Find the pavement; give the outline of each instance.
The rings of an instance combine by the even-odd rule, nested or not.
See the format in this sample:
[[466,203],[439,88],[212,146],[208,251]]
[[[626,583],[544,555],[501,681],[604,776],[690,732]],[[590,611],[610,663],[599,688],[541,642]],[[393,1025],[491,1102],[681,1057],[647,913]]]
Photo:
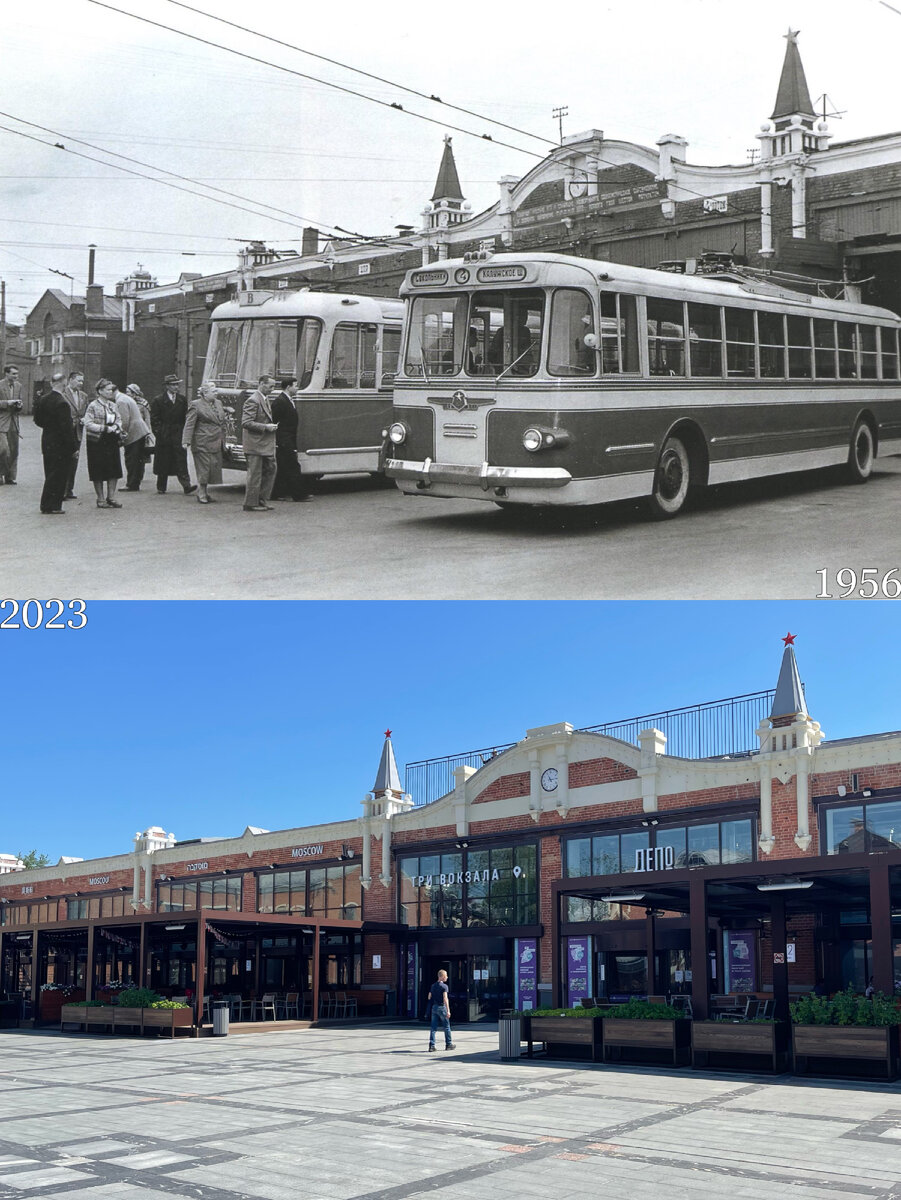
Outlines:
[[207,1200],[471,1200],[475,1197],[627,1200],[786,1197],[796,1200],[898,1199],[901,1195],[901,1085],[553,1062],[542,1059],[500,1062],[495,1027],[459,1028],[456,1051],[427,1054],[425,1029],[397,1024],[270,1033],[202,1040],[0,1031],[0,1199],[85,1195],[86,1200],[145,1200],[179,1197]]

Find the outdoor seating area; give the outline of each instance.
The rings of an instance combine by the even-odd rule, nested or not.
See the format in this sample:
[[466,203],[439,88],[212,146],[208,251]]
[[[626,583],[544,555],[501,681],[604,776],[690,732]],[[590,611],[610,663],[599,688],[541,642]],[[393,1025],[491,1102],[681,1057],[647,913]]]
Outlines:
[[[204,995],[200,1025],[212,1024],[212,1007],[221,999],[228,1003],[230,1023],[252,1023],[290,1021],[337,1020],[357,1018],[360,1014],[360,994],[344,991],[324,991],[320,993],[318,1011],[314,1018],[312,1011],[312,994],[298,991],[270,991],[257,996],[245,996],[239,993]],[[365,1015],[374,1015],[374,1009],[384,1007],[384,992],[366,993]],[[193,1003],[188,996],[171,996],[173,1000],[188,1004]]]

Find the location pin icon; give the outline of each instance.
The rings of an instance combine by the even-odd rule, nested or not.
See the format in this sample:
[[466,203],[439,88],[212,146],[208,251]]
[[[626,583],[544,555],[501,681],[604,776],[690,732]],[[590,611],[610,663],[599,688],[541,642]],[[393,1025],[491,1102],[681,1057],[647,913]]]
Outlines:
[[513,873],[516,878],[520,876],[522,872],[522,868],[519,866],[515,866],[513,869]]

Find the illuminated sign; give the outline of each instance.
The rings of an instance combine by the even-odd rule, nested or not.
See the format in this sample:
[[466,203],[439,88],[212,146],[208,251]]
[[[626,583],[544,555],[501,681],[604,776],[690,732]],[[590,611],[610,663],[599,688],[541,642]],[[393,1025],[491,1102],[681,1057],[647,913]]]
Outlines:
[[416,271],[411,276],[411,282],[413,286],[427,286],[442,285],[448,283],[448,272],[445,270],[435,270],[431,271]]
[[302,858],[314,856],[318,856],[323,854],[323,844],[310,845],[292,848],[291,854],[292,858]]
[[209,866],[208,860],[186,864],[186,871],[198,871],[207,870]]
[[526,268],[520,264],[512,266],[489,266],[478,269],[477,275],[479,282],[519,281],[526,278]]
[[35,891],[33,885],[23,885],[21,888],[21,894],[31,894]]
[[669,869],[675,867],[675,852],[671,846],[635,850],[635,859],[634,872],[640,872]]
[[88,885],[95,886],[109,884],[110,880],[110,875],[95,876],[88,879]]

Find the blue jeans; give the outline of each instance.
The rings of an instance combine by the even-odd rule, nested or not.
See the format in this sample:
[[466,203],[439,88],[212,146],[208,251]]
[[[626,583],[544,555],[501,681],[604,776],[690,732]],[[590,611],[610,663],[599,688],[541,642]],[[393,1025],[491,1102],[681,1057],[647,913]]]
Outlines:
[[439,1028],[443,1030],[446,1046],[452,1045],[452,1035],[449,1021],[444,1005],[435,1005],[433,1004],[431,1008],[431,1021],[429,1045],[434,1046],[436,1039],[436,1034]]

